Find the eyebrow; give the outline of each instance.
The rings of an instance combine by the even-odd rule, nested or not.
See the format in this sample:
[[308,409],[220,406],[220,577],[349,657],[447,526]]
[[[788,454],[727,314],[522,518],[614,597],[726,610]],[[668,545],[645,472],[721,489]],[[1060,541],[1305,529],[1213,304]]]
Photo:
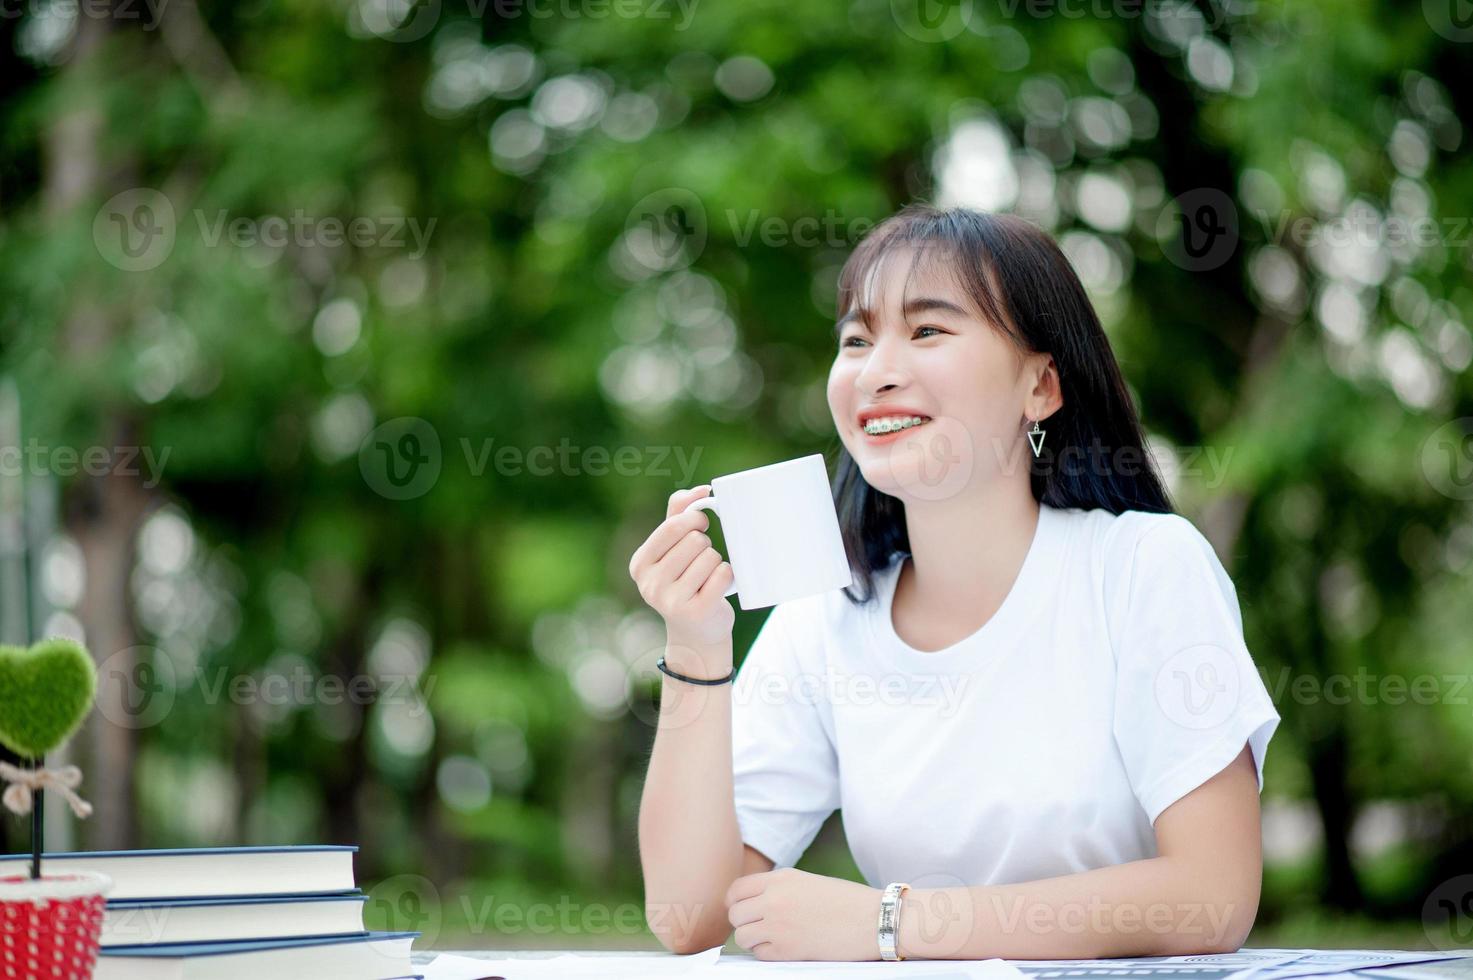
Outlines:
[[[947,300],[933,297],[918,297],[906,302],[903,308],[903,313],[906,317],[927,312],[942,312],[965,317],[971,315],[967,310]],[[857,309],[852,309],[837,321],[834,328],[835,339],[837,339],[846,325],[851,322],[857,321],[868,327],[869,312]]]

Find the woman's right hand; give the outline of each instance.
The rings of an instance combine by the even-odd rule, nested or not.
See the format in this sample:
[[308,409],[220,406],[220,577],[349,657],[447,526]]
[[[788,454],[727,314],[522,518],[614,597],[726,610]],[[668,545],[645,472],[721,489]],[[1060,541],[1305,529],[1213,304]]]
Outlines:
[[[711,676],[723,676],[731,670],[731,634],[734,623],[734,610],[723,594],[734,578],[730,566],[713,547],[705,531],[709,529],[709,513],[703,509],[687,509],[691,503],[711,493],[709,484],[675,492],[669,499],[666,518],[633,554],[628,570],[645,602],[665,619],[669,647],[689,648],[678,660]],[[673,669],[683,672],[673,651],[667,658]],[[725,663],[705,662],[712,654],[724,657]]]

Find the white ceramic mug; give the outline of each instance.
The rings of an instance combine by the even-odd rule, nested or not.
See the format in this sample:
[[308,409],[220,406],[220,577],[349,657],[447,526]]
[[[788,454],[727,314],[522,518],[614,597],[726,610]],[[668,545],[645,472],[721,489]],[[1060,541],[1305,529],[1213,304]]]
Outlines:
[[843,543],[823,455],[816,454],[713,478],[711,495],[693,501],[687,508],[709,509],[720,518],[734,580],[724,595],[738,594],[741,609],[756,609],[852,585],[852,572]]

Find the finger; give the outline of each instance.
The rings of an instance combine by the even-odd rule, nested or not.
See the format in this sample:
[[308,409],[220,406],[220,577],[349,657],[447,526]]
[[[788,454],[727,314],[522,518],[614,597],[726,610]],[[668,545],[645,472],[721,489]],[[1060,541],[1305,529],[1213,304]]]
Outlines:
[[714,594],[724,597],[725,591],[732,583],[734,575],[731,565],[723,560],[710,574],[696,594],[698,598],[705,599]]
[[684,601],[688,600],[698,592],[712,573],[722,562],[722,556],[713,547],[707,547],[694,558],[686,569],[675,582],[674,589],[679,598]]
[[712,488],[710,485],[701,485],[696,487],[677,491],[670,496],[667,506],[667,518],[683,512],[691,502],[710,493]]
[[637,577],[641,570],[659,561],[691,530],[706,531],[709,527],[709,516],[703,509],[691,512],[678,514],[665,520],[636,551],[631,559],[630,567],[631,575]]
[[751,950],[756,945],[760,945],[768,942],[761,920],[757,922],[743,925],[735,930],[732,935],[733,940],[742,948]]
[[765,889],[768,872],[760,872],[736,878],[729,887],[725,899],[728,907],[748,898],[761,894]]
[[[702,552],[711,546],[710,539],[703,533],[697,530],[691,530],[656,563],[654,570],[655,582],[662,584],[676,582]],[[691,592],[694,593],[696,587],[692,587]]]
[[762,915],[757,907],[758,903],[751,899],[745,899],[729,907],[728,914],[729,922],[735,929],[751,923],[761,921]]

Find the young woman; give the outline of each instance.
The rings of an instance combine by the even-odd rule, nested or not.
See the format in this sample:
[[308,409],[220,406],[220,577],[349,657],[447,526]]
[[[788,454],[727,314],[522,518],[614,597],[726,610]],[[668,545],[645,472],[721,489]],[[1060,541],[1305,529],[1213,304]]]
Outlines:
[[[1099,321],[1066,258],[1048,236],[1018,217],[912,206],[878,226],[853,253],[840,275],[835,353],[827,394],[840,443],[834,493],[857,587],[777,605],[765,622],[732,685],[731,570],[710,544],[706,511],[688,509],[710,486],[674,493],[665,520],[633,554],[629,573],[668,627],[660,720],[644,789],[639,829],[649,925],[669,949],[686,954],[734,940],[760,959],[1087,958],[1237,950],[1255,919],[1262,878],[1258,800],[1266,748],[1280,719],[1245,647],[1235,589],[1207,540],[1172,508],[1145,450],[1131,400]],[[792,868],[836,807],[865,885]]]

